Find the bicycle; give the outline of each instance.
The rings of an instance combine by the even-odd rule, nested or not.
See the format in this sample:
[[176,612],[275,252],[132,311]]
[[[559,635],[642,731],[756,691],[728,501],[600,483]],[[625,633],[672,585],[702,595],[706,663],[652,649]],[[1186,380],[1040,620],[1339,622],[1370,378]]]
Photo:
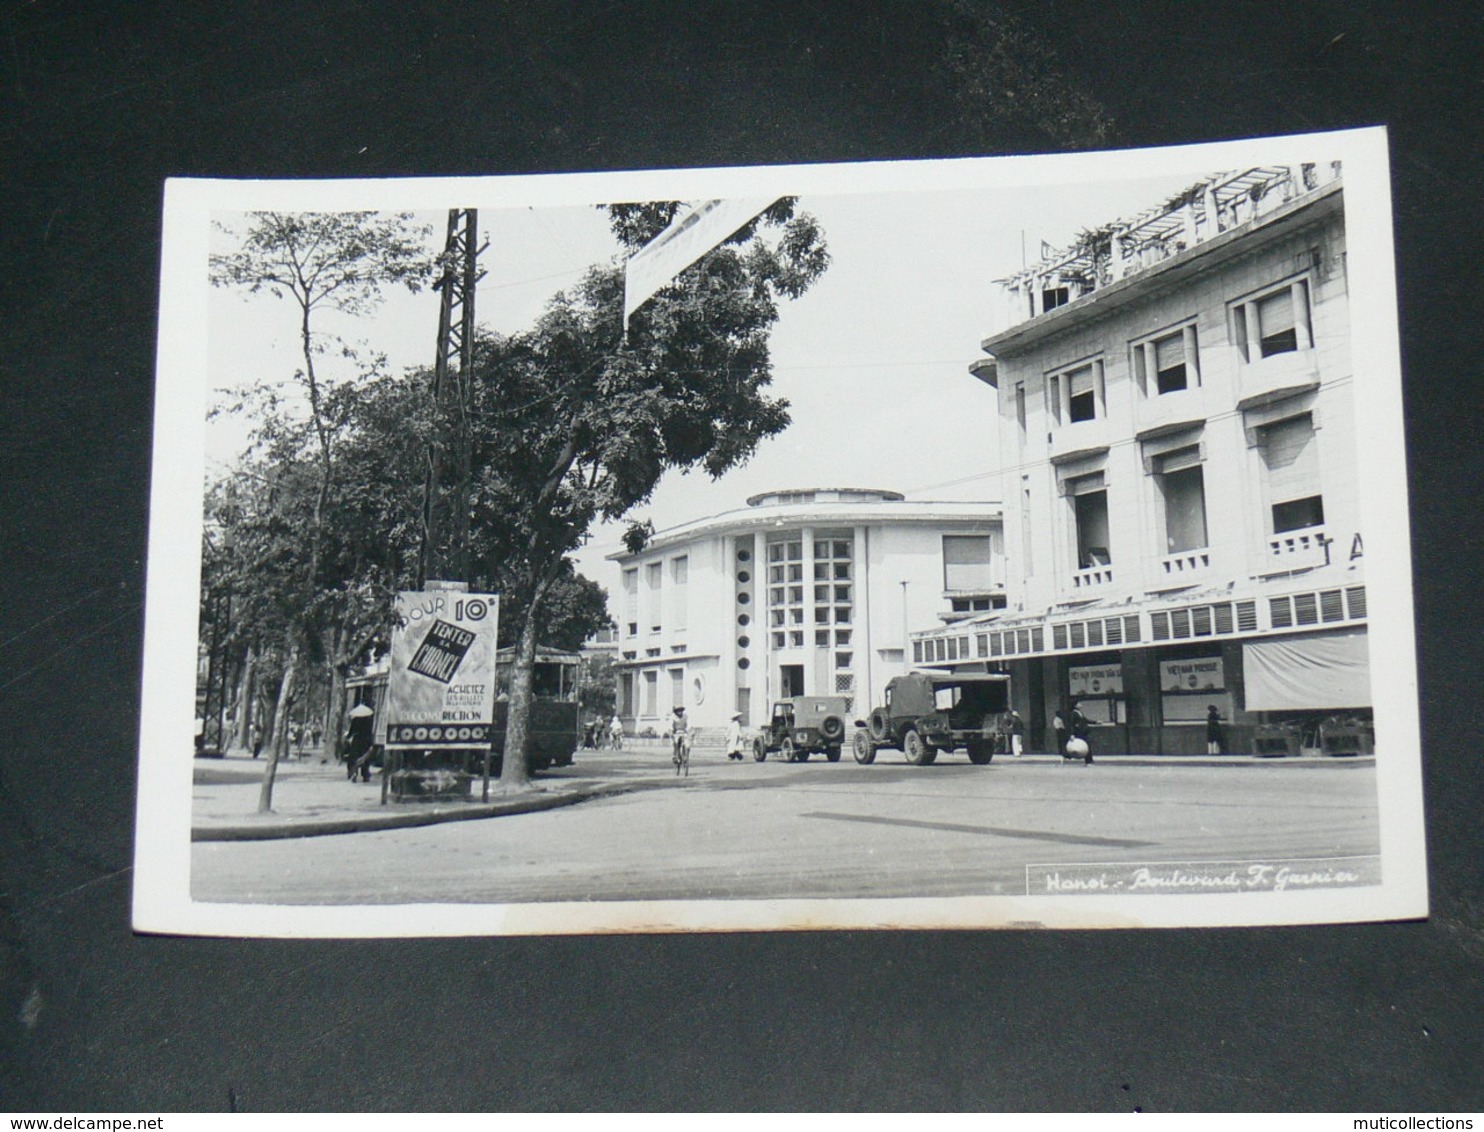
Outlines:
[[691,749],[691,738],[688,732],[679,732],[672,739],[672,761],[675,766],[677,776],[683,775],[688,778],[688,773]]

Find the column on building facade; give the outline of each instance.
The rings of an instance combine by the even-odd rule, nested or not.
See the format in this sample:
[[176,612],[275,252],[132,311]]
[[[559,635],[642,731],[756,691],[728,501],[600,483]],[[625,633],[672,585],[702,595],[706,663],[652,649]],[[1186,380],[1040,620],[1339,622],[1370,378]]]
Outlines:
[[852,707],[855,717],[863,718],[876,703],[875,659],[871,602],[872,596],[869,557],[870,542],[868,526],[862,523],[853,527],[852,552],[854,557],[855,633],[853,640],[856,646],[854,650]]

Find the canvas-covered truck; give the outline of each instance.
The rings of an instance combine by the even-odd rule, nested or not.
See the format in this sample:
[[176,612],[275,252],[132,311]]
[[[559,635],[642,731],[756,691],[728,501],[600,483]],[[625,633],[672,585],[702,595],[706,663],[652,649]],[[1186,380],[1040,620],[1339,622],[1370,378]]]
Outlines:
[[781,700],[775,703],[769,723],[753,741],[753,754],[755,761],[763,762],[770,753],[778,753],[787,762],[806,761],[811,753],[823,753],[829,762],[839,762],[847,731],[848,703],[843,696],[816,696]]
[[910,765],[931,765],[942,751],[964,750],[974,765],[989,764],[1000,740],[1000,719],[1009,709],[1009,675],[994,673],[915,672],[890,679],[885,690],[885,704],[872,710],[867,720],[858,720],[852,749],[857,763],[871,764],[882,747],[901,749]]

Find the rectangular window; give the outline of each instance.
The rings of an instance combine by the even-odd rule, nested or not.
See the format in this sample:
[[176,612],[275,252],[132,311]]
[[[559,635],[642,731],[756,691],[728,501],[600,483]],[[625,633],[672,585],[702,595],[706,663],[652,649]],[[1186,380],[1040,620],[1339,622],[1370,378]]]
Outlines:
[[660,632],[662,627],[661,593],[663,581],[663,562],[654,562],[646,566],[646,582],[649,596],[648,605],[651,632]]
[[1110,565],[1108,505],[1103,473],[1099,472],[1067,480],[1066,489],[1071,499],[1075,525],[1078,569]]
[[1053,426],[1100,419],[1105,415],[1104,365],[1102,359],[1096,359],[1047,376],[1046,391],[1048,413]]
[[1134,343],[1132,350],[1133,371],[1139,388],[1145,396],[1156,396],[1196,387],[1201,383],[1195,324],[1191,323],[1177,329],[1162,332],[1150,338]]
[[1259,445],[1264,466],[1273,534],[1323,525],[1324,517],[1317,443],[1310,413],[1265,425],[1261,430]]
[[657,695],[658,675],[656,671],[651,670],[643,672],[643,714],[651,717],[657,715]]
[[1263,358],[1279,353],[1292,352],[1298,350],[1297,329],[1294,316],[1292,292],[1285,290],[1262,298],[1255,305],[1257,313],[1259,352]]
[[1236,339],[1243,356],[1249,363],[1280,354],[1311,349],[1313,345],[1309,286],[1307,280],[1299,279],[1253,296],[1233,306],[1233,319]]
[[992,565],[992,543],[990,535],[942,535],[942,548],[944,568],[944,589],[951,591],[968,591],[990,589],[994,583]]
[[1068,421],[1073,422],[1089,421],[1097,418],[1097,408],[1093,377],[1093,368],[1089,365],[1064,375],[1068,383]]
[[1192,446],[1156,458],[1156,479],[1163,497],[1166,541],[1165,553],[1171,555],[1204,548],[1209,545],[1206,518],[1203,471],[1198,446]]
[[671,578],[673,585],[671,599],[672,629],[681,631],[687,627],[688,611],[688,556],[680,556],[671,561]]
[[624,606],[629,636],[637,634],[639,617],[638,606],[638,569],[636,567],[623,570],[622,581],[624,593]]

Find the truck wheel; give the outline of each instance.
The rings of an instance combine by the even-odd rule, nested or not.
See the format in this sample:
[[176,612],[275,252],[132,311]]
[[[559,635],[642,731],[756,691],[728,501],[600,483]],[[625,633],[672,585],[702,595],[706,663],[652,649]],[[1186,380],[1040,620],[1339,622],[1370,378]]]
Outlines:
[[753,743],[753,756],[755,761],[762,762],[766,760],[768,751],[766,743],[762,738],[756,738]]
[[976,765],[986,765],[991,762],[993,755],[993,750],[990,743],[982,739],[969,741],[967,745],[968,756],[971,762]]
[[798,761],[799,757],[792,738],[786,737],[782,740],[780,747],[780,752],[785,762],[792,763]]
[[925,743],[917,729],[908,729],[905,733],[902,740],[902,748],[908,763],[915,766],[929,765],[935,756],[935,752]]
[[884,708],[874,708],[868,717],[867,728],[872,739],[879,745],[890,743],[890,729],[889,718]]
[[855,732],[853,740],[853,755],[857,763],[864,765],[872,764],[876,756],[876,744],[868,733],[864,729],[860,729]]
[[835,763],[840,761],[842,752],[840,746],[831,746],[826,749],[825,754],[828,762]]
[[819,724],[819,731],[822,738],[828,742],[832,743],[843,738],[845,730],[845,724],[843,719],[836,715],[826,715]]

